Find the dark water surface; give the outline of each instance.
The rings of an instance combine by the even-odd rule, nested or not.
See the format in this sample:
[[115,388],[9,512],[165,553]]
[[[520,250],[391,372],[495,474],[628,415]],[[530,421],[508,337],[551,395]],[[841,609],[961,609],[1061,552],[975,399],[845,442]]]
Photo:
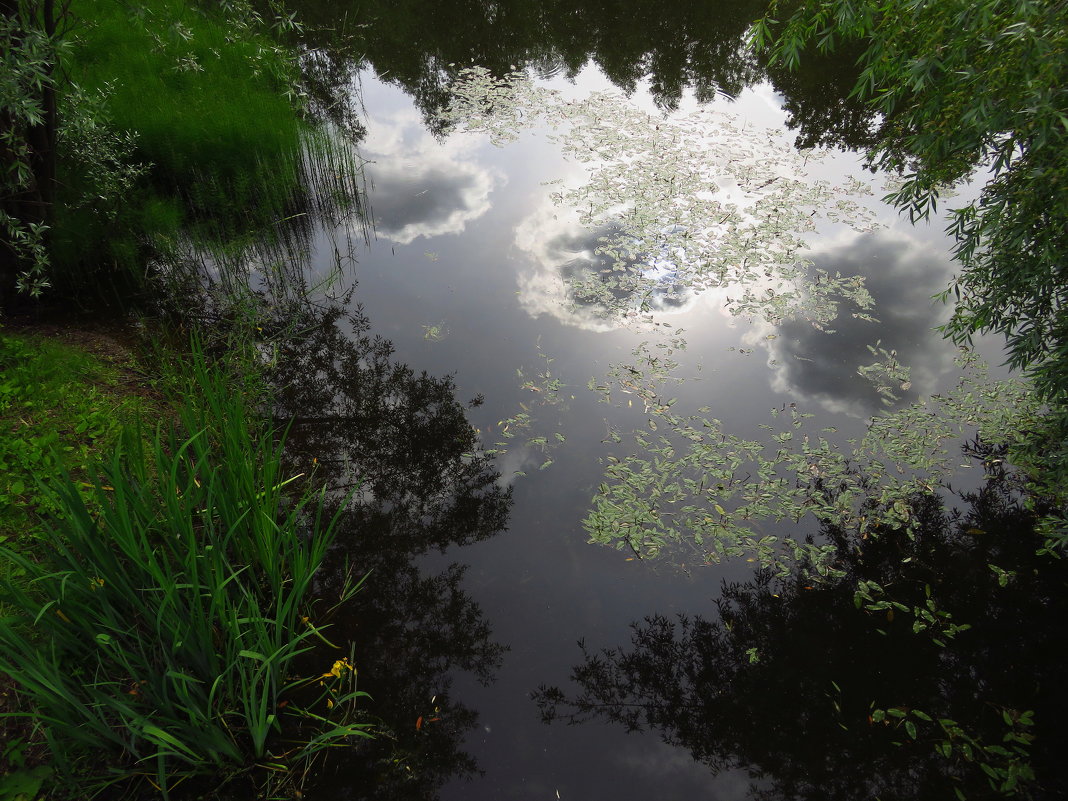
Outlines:
[[[909,225],[876,201],[865,199],[881,226],[869,232],[826,221],[806,235],[808,259],[824,271],[865,277],[879,323],[842,315],[831,334],[797,316],[774,321],[724,312],[733,287],[653,297],[651,325],[623,324],[628,296],[613,310],[568,294],[565,281],[593,262],[603,230],[578,225],[551,199],[552,181],[581,175],[541,122],[501,147],[479,132],[449,131],[437,114],[449,105],[448,84],[471,62],[499,72],[531,68],[570,98],[610,89],[620,105],[670,121],[701,107],[737,116],[744,131],[776,127],[775,144],[789,151],[798,127],[807,142],[863,142],[872,120],[842,99],[826,61],[804,76],[770,75],[739,41],[758,9],[736,6],[530,9],[525,3],[473,9],[393,3],[332,16],[338,39],[315,42],[322,82],[349,86],[366,111],[356,120],[375,234],[366,248],[358,224],[321,229],[309,239],[311,274],[327,275],[341,252],[346,285],[356,287],[343,316],[309,320],[286,368],[292,390],[279,414],[297,416],[292,442],[299,459],[327,459],[365,481],[351,522],[354,564],[369,574],[357,611],[338,625],[351,631],[371,715],[382,720],[383,734],[354,765],[341,764],[316,797],[424,799],[915,798],[954,771],[932,759],[934,738],[927,738],[921,759],[866,722],[870,702],[945,707],[944,655],[911,632],[878,633],[868,616],[852,617],[855,580],[896,562],[884,554],[837,586],[775,585],[744,556],[713,565],[697,548],[667,548],[659,560],[591,543],[583,525],[610,456],[625,457],[633,441],[611,442],[611,433],[655,426],[638,393],[590,391],[643,343],[665,359],[671,332],[682,331],[687,348],[671,347],[677,409],[709,408],[727,430],[758,439],[772,409],[802,408],[837,441],[860,435],[883,404],[856,368],[873,360],[867,346],[880,343],[913,370],[902,403],[947,389],[957,380],[953,349],[934,330],[948,311],[929,299],[951,279],[948,246],[938,229]],[[990,664],[976,645],[977,663],[966,668],[1012,704],[1018,675],[1028,704],[1046,691],[1044,665]],[[974,557],[977,583],[989,579],[983,559],[931,510],[929,560]],[[858,156],[837,150],[811,169],[816,178],[864,177]],[[757,533],[817,534],[817,525],[753,521]],[[758,655],[732,647],[723,625],[749,625]],[[991,600],[985,613],[1014,628],[1010,602]],[[1012,517],[1010,500],[983,516],[983,528]],[[582,725],[542,722],[543,711]]]

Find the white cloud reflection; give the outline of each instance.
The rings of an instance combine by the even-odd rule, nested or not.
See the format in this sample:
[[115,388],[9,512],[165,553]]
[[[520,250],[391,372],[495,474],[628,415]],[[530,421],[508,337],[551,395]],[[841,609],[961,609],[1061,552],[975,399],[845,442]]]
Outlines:
[[499,171],[477,162],[476,142],[466,137],[451,137],[445,142],[436,141],[425,129],[418,115],[411,110],[377,120],[369,131],[363,150],[370,162],[366,168],[371,188],[371,207],[376,235],[400,244],[408,244],[417,239],[461,233],[470,222],[480,217],[490,209],[490,194],[506,182]]
[[579,224],[576,213],[546,202],[516,228],[515,244],[528,256],[528,264],[517,275],[519,305],[533,317],[548,315],[567,325],[597,332],[611,331],[639,321],[648,313],[678,313],[690,309],[697,293],[674,280],[676,261],[684,261],[685,253],[680,250],[652,255],[641,253],[642,243],[633,242],[634,252],[620,256],[605,254],[606,240],[620,240],[619,228],[607,224],[592,228]]
[[955,348],[932,330],[946,320],[949,310],[931,298],[948,284],[952,268],[948,254],[940,254],[908,233],[886,231],[849,237],[806,254],[816,266],[829,272],[860,273],[876,303],[871,312],[879,323],[853,317],[848,303],[843,305],[837,318],[830,325],[834,333],[821,332],[804,320],[788,319],[778,326],[758,325],[745,337],[747,344],[765,347],[773,373],[772,386],[778,391],[816,402],[830,411],[864,417],[886,408],[871,382],[857,373],[857,368],[877,360],[867,347],[877,345],[895,352],[899,362],[911,369],[909,386],[897,392],[901,403],[912,402],[936,390],[939,377],[951,366]]

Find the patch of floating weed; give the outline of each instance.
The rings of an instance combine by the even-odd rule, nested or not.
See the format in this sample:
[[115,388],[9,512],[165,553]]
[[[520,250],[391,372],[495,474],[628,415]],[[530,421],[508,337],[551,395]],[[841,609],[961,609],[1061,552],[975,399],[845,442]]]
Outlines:
[[[544,421],[538,418],[538,410],[550,407],[565,410],[568,402],[561,392],[567,385],[553,373],[550,366],[555,360],[543,352],[539,344],[538,355],[544,363],[541,369],[525,373],[522,368],[517,368],[516,372],[522,392],[530,394],[528,400],[519,403],[519,411],[497,422],[497,432],[500,438],[486,453],[493,456],[502,456],[515,448],[517,444],[528,449],[537,450],[543,457],[537,469],[545,470],[555,462],[551,452],[567,441],[566,437],[559,429],[544,425]],[[526,471],[516,470],[513,475],[524,476]]]
[[[841,446],[831,437],[836,429],[810,430],[811,415],[790,404],[771,411],[772,422],[760,426],[768,435],[761,441],[732,435],[706,406],[693,415],[679,415],[670,399],[662,400],[652,385],[637,388],[649,417],[649,430],[633,431],[625,457],[608,456],[604,475],[584,524],[592,541],[629,549],[639,556],[657,556],[663,549],[685,544],[696,546],[707,561],[746,555],[785,574],[803,557],[821,574],[834,573],[834,547],[761,532],[768,520],[798,523],[809,517],[820,523],[856,528],[863,537],[892,529],[909,534],[915,522],[910,511],[910,498],[936,492],[958,466],[949,447],[971,430],[990,444],[1007,444],[1022,420],[1039,408],[1026,383],[1018,381],[991,382],[985,365],[969,352],[960,353],[961,378],[951,391],[872,418],[864,435]],[[624,385],[635,385],[623,374]]]
[[628,312],[652,310],[655,300],[681,300],[713,288],[733,290],[725,305],[732,314],[760,317],[774,323],[788,316],[804,317],[821,329],[836,317],[839,300],[854,301],[863,317],[873,303],[860,277],[820,271],[802,257],[820,220],[866,231],[875,229],[874,213],[856,198],[872,193],[868,184],[851,178],[839,185],[809,177],[808,168],[822,157],[818,152],[796,152],[777,130],[757,130],[733,115],[709,108],[667,117],[647,114],[613,93],[597,93],[578,101],[567,101],[559,92],[536,85],[523,73],[496,78],[477,66],[464,71],[453,88],[453,104],[440,116],[444,123],[487,135],[494,144],[505,144],[535,124],[547,125],[565,157],[586,167],[583,179],[574,185],[559,184],[551,194],[554,205],[577,216],[577,225],[603,232],[596,252],[609,267],[568,278],[574,302],[601,304],[623,320]]

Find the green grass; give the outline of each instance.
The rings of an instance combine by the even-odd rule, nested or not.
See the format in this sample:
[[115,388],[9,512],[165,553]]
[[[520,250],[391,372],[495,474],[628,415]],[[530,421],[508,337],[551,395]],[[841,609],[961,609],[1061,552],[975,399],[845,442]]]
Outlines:
[[57,287],[93,287],[119,275],[126,279],[116,291],[127,295],[138,284],[149,256],[173,257],[190,237],[201,246],[226,248],[232,240],[246,241],[251,234],[271,231],[274,223],[292,213],[302,194],[302,148],[309,132],[289,96],[292,67],[289,54],[270,39],[266,30],[184,0],[147,0],[135,4],[112,0],[80,0],[73,4],[73,44],[64,61],[64,70],[87,97],[106,96],[97,114],[102,125],[134,134],[135,147],[126,159],[149,166],[132,190],[102,204],[97,197],[102,167],[64,150],[60,154],[61,190],[52,240],[52,255]]
[[[42,724],[56,767],[70,797],[87,797],[115,784],[146,780],[165,792],[186,778],[209,776],[217,781],[255,773],[258,786],[302,775],[299,769],[323,750],[369,735],[366,724],[356,723],[355,673],[344,652],[326,642],[321,621],[328,611],[312,607],[312,581],[333,538],[336,519],[323,518],[321,493],[294,490],[300,478],[281,475],[279,433],[259,423],[227,374],[194,355],[177,381],[180,422],[147,436],[139,427],[127,427],[93,482],[88,503],[76,481],[66,476],[46,490],[61,515],[41,527],[44,560],[0,547],[0,558],[17,567],[19,581],[0,580],[0,599],[13,614],[0,622],[0,667],[33,702],[26,714]],[[325,647],[321,675],[295,678],[293,660],[317,646]],[[340,594],[343,602],[356,590],[350,586]]]
[[240,184],[252,180],[265,160],[297,150],[302,127],[285,92],[290,70],[286,57],[264,36],[237,29],[219,14],[211,15],[186,0],[150,0],[129,4],[115,0],[83,0],[72,8],[81,21],[71,64],[72,80],[90,91],[108,87],[110,116],[117,127],[137,133],[139,154],[155,166],[155,179],[178,182],[193,191],[197,175]]
[[[123,429],[141,413],[161,411],[124,386],[122,371],[85,351],[38,336],[0,331],[0,476],[0,544],[23,554],[33,554],[42,546],[35,525],[41,515],[57,516],[62,512],[40,485],[56,483],[65,472],[73,478],[77,487],[86,495],[91,466],[104,457],[116,444]],[[1,720],[0,731],[4,743],[0,764],[0,799],[33,799],[51,773],[31,728],[12,720]],[[0,558],[0,577],[7,581],[29,583],[29,578],[13,561]],[[4,678],[0,676],[7,699],[15,698]],[[7,702],[3,705],[8,712],[19,704]],[[12,611],[0,606],[0,617]]]
[[361,162],[339,133],[302,115],[294,86],[298,73],[294,51],[276,43],[272,27],[240,2],[199,4],[191,0],[147,0],[135,4],[116,0],[76,0],[71,9],[73,24],[63,53],[60,114],[63,121],[58,148],[58,194],[49,239],[53,293],[88,306],[125,306],[162,289],[188,286],[190,277],[202,278],[205,264],[222,269],[222,282],[243,279],[248,261],[268,267],[301,267],[316,216],[358,210]]
[[88,466],[113,447],[121,431],[144,408],[144,400],[122,389],[118,370],[83,351],[50,340],[0,331],[0,476],[0,541],[32,547],[33,522],[38,515],[58,513],[53,500],[40,491],[38,482],[51,483],[65,471],[77,482],[86,482]]

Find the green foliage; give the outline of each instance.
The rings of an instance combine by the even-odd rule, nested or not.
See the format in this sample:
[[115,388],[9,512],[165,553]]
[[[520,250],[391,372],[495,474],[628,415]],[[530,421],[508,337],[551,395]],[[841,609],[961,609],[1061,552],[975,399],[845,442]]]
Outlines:
[[58,133],[58,141],[69,169],[76,172],[83,185],[73,203],[74,208],[85,206],[107,219],[113,219],[119,214],[119,207],[135,188],[139,179],[149,171],[149,165],[133,162],[137,141],[136,136],[128,130],[119,130],[111,116],[107,101],[114,91],[114,83],[107,83],[93,93],[75,85],[69,85],[63,95],[61,113],[64,122]]
[[[934,719],[923,710],[892,707],[888,709],[873,708],[870,716],[873,724],[881,724],[903,730],[911,740],[934,739],[934,750],[945,759],[975,764],[986,776],[990,790],[1004,796],[1011,796],[1024,791],[1036,778],[1029,760],[1029,748],[1035,737],[1027,731],[1034,726],[1034,712],[1003,709],[1001,715],[1007,730],[999,743],[987,743],[967,731],[955,720],[948,718],[938,718],[936,727]],[[955,795],[962,801],[969,796],[956,786]]]
[[131,422],[141,405],[141,399],[120,392],[117,372],[83,352],[57,343],[0,332],[0,471],[6,479],[0,483],[0,540],[20,539],[31,536],[33,521],[37,515],[57,515],[60,511],[51,495],[40,491],[40,484],[56,481],[65,470],[82,486],[86,486],[87,466],[113,447],[124,424]]
[[[652,731],[672,746],[685,748],[713,772],[741,770],[762,780],[751,797],[816,801],[854,801],[858,799],[954,798],[954,787],[969,798],[1038,798],[1065,785],[1065,768],[1059,735],[1066,697],[1061,654],[1050,646],[1050,632],[1059,630],[1065,613],[1065,562],[1037,555],[1036,515],[1023,505],[1020,477],[993,464],[1002,452],[976,443],[971,454],[991,467],[980,491],[960,494],[961,509],[948,510],[943,497],[919,493],[908,502],[915,536],[872,536],[855,521],[848,528],[823,523],[816,535],[834,544],[840,576],[816,581],[803,563],[779,579],[763,568],[744,583],[725,582],[713,609],[702,615],[653,614],[633,624],[630,642],[599,650],[582,644],[583,660],[572,668],[572,688],[542,688],[535,696],[546,718],[560,717],[571,723],[597,718],[619,723],[629,731]],[[964,620],[953,637],[928,635],[936,626]],[[992,563],[1017,577],[1004,587]],[[929,622],[925,611],[935,622],[919,637],[916,624]],[[869,510],[880,502],[876,491],[864,506]]]
[[270,40],[266,24],[250,11],[232,4],[209,11],[182,0],[155,0],[132,7],[115,0],[76,6],[79,22],[64,66],[72,81],[62,95],[63,126],[60,130],[62,186],[55,222],[54,260],[68,285],[95,281],[86,275],[141,275],[148,253],[173,255],[185,231],[207,218],[226,222],[224,231],[239,230],[251,211],[260,209],[273,220],[284,216],[284,204],[299,182],[299,156],[304,128],[294,109],[294,65],[288,53]]
[[[216,264],[246,250],[254,237],[291,245],[287,237],[307,235],[306,215],[349,206],[359,161],[328,132],[309,125],[300,115],[305,103],[295,53],[275,38],[300,26],[271,3],[265,13],[240,0],[205,6],[183,0],[154,0],[133,5],[117,0],[74,3],[56,11],[64,25],[50,25],[40,0],[18,0],[17,12],[0,17],[0,44],[6,68],[0,83],[0,117],[4,134],[0,202],[0,280],[14,290],[16,265],[20,271],[19,288],[37,295],[46,285],[89,300],[86,289],[104,296],[109,289],[124,297],[144,288],[146,274],[196,268],[209,249]],[[36,142],[37,129],[43,129],[52,145]],[[280,232],[278,222],[298,221]]]
[[70,65],[75,82],[91,92],[111,88],[107,107],[116,128],[137,133],[138,156],[156,166],[156,180],[186,186],[198,176],[213,176],[234,181],[255,169],[263,156],[291,152],[298,140],[300,127],[285,93],[294,75],[288,54],[263,36],[252,24],[218,12],[212,14],[184,0],[154,0],[131,7],[117,0],[105,0],[77,8],[82,19]]
[[[50,20],[41,19],[39,5],[30,0],[6,4],[0,15],[0,281],[7,282],[10,265],[15,265],[19,289],[35,296],[48,287],[49,257],[46,245],[48,199],[52,177],[44,165],[49,147],[47,140],[53,129],[50,112],[50,103],[55,84],[53,71],[61,41],[49,27]],[[8,288],[0,285],[0,294]]]
[[1048,501],[1039,525],[1046,538],[1045,549],[1054,552],[1068,552],[1068,406],[1062,404],[1051,408],[1046,414],[1031,420],[1028,425],[1020,430],[1017,444],[1009,455],[1013,462],[1025,470],[1030,479],[1034,492]]
[[946,332],[959,342],[978,332],[997,331],[1008,337],[1011,365],[1028,369],[1043,397],[1060,402],[1068,395],[1068,290],[1063,265],[1068,246],[1068,115],[1068,3],[1027,0],[806,0],[782,8],[789,16],[778,21],[778,2],[754,28],[754,41],[788,66],[797,66],[804,48],[813,44],[824,52],[855,40],[866,48],[860,59],[862,71],[854,90],[885,116],[885,127],[867,155],[872,166],[905,172],[904,182],[889,198],[914,220],[929,218],[944,189],[977,177],[982,186],[979,198],[951,212],[950,231],[956,239],[955,254],[964,269],[944,297],[957,302]]
[[51,767],[40,765],[31,767],[26,764],[25,752],[27,744],[24,739],[16,737],[5,744],[0,759],[0,764],[5,764],[9,769],[0,775],[0,801],[35,801],[42,787],[52,774]]
[[4,68],[0,73],[0,100],[4,114],[15,124],[0,133],[0,142],[17,157],[4,163],[4,179],[18,185],[28,184],[33,178],[29,163],[29,147],[19,129],[44,122],[44,112],[40,98],[40,90],[51,82],[49,68],[55,57],[53,46],[45,31],[30,26],[31,6],[18,5],[16,13],[5,12],[0,18],[0,47]]
[[[560,392],[567,386],[553,372],[552,365],[555,359],[542,351],[539,343],[538,355],[543,361],[542,369],[535,371],[516,369],[517,378],[521,381],[520,390],[529,393],[527,400],[519,402],[519,410],[496,423],[496,432],[500,439],[494,443],[494,447],[485,452],[489,455],[499,457],[519,445],[528,449],[538,449],[544,456],[537,469],[545,470],[555,462],[550,453],[566,441],[566,436],[557,429],[560,420],[553,422],[539,413],[552,408],[559,412],[567,409],[567,401]],[[524,470],[516,470],[513,475],[527,475]]]
[[[261,766],[272,783],[292,778],[297,768],[327,747],[370,735],[365,724],[355,722],[355,670],[322,636],[324,610],[312,610],[312,582],[332,541],[339,512],[324,516],[321,493],[286,488],[300,477],[282,476],[277,431],[257,425],[241,393],[233,393],[224,373],[195,357],[182,389],[181,426],[160,429],[147,445],[139,429],[129,428],[94,482],[88,504],[70,476],[48,488],[63,516],[44,527],[45,560],[0,550],[30,581],[1,582],[4,602],[18,613],[0,624],[0,669],[19,683],[35,707],[29,714],[42,723],[62,776],[86,792],[139,776],[166,790],[184,777],[206,774],[223,778]],[[297,679],[296,658],[325,643],[331,654],[313,678]],[[356,588],[343,580],[338,603],[350,599]]]

